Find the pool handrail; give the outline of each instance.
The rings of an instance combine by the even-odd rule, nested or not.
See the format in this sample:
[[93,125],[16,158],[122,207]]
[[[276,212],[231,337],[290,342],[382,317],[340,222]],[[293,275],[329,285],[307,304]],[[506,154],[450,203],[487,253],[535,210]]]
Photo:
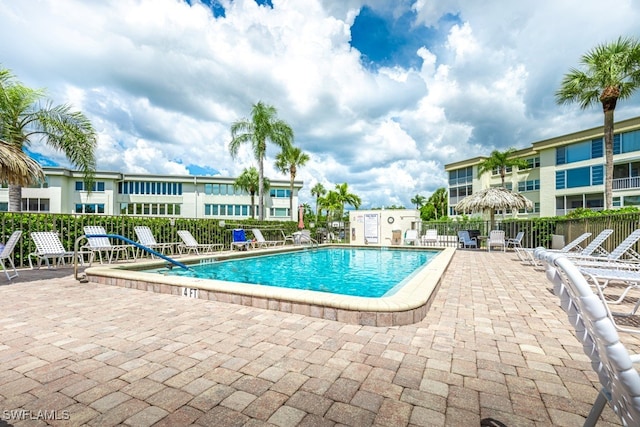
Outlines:
[[[121,240],[138,248],[153,255],[163,259],[167,261],[171,264],[179,267],[186,270],[189,270],[189,267],[182,263],[173,259],[150,248],[132,240],[120,235],[114,234],[86,234],[88,235],[83,235],[76,239],[74,247],[74,253],[77,254],[78,252],[78,244],[80,240],[88,238],[112,238],[116,239]],[[76,259],[74,263],[74,276],[78,281],[77,270],[77,258],[74,254],[74,259]]]

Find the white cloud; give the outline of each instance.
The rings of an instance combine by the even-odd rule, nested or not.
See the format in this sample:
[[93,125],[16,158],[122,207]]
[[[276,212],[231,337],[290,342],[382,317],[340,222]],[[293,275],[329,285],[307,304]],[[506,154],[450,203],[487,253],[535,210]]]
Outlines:
[[[189,164],[211,167],[230,177],[255,164],[248,146],[233,160],[228,151],[231,122],[249,116],[251,105],[260,100],[277,108],[280,117],[294,127],[296,144],[312,156],[309,164],[300,169],[298,178],[304,180],[303,202],[314,202],[309,190],[319,181],[328,188],[344,182],[370,206],[409,204],[415,193],[427,196],[447,183],[443,164],[513,146],[522,148],[534,141],[602,124],[601,111],[556,106],[553,95],[564,73],[577,64],[581,55],[597,44],[636,33],[640,5],[629,0],[620,0],[614,9],[599,0],[531,1],[509,3],[466,0],[395,2],[372,0],[365,2],[374,10],[396,16],[413,9],[416,13],[416,25],[429,25],[439,36],[422,42],[415,55],[422,59],[422,67],[412,70],[393,65],[373,72],[360,65],[360,52],[350,47],[350,28],[365,0],[273,0],[274,8],[260,7],[252,0],[222,0],[227,17],[215,19],[208,8],[198,4],[191,7],[180,0],[106,0],[99,2],[75,0],[0,2],[0,37],[8,42],[0,45],[1,65],[12,69],[22,82],[33,87],[45,87],[56,102],[67,102],[86,112],[99,132],[98,165],[101,169],[135,172],[186,174]],[[617,119],[640,115],[638,97],[618,104]],[[276,149],[269,148],[265,171],[271,179],[288,179],[272,167]],[[39,143],[32,149],[63,163],[62,155]],[[441,20],[444,14],[457,15],[457,21]]]

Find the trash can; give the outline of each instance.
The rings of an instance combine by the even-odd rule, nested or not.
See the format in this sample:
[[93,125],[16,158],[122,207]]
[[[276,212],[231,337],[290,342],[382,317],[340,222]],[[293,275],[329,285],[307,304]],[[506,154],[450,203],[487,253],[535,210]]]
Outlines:
[[392,237],[391,244],[394,245],[401,245],[402,241],[402,231],[400,230],[392,230]]

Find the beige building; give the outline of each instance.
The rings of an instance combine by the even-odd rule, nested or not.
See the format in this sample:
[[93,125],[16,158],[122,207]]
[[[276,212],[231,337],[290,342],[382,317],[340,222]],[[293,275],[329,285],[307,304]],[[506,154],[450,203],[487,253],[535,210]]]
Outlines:
[[[517,151],[514,155],[527,161],[529,168],[508,170],[505,180],[506,187],[523,195],[535,204],[532,210],[504,213],[509,217],[525,218],[564,215],[577,208],[604,209],[604,153],[603,126],[532,143],[530,147]],[[615,123],[614,136],[614,158],[613,207],[640,206],[640,117]],[[456,216],[455,205],[465,197],[486,188],[501,185],[501,178],[497,171],[478,176],[478,165],[488,157],[481,156],[445,165],[445,170],[448,174],[449,216]]]
[[[22,189],[22,208],[23,212],[78,213],[89,214],[178,217],[187,218],[242,219],[251,218],[251,198],[249,194],[233,187],[235,178],[215,176],[187,176],[140,174],[127,174],[115,172],[96,171],[95,182],[91,193],[84,185],[81,172],[62,168],[44,167],[46,180],[39,186]],[[294,181],[293,200],[294,211],[290,213],[290,180],[271,180],[271,187],[265,196],[265,219],[276,220],[298,220],[298,193],[304,184],[300,181]],[[8,211],[8,190],[5,185],[0,191],[0,211]],[[257,219],[258,198],[257,193],[253,201]]]

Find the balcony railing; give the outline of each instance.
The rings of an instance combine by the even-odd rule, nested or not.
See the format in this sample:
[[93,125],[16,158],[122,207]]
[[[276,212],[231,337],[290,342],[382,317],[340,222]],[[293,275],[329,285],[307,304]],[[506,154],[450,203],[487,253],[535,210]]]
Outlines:
[[613,179],[612,186],[613,190],[622,190],[627,189],[640,188],[640,176],[635,176],[637,177],[633,177],[621,178]]

